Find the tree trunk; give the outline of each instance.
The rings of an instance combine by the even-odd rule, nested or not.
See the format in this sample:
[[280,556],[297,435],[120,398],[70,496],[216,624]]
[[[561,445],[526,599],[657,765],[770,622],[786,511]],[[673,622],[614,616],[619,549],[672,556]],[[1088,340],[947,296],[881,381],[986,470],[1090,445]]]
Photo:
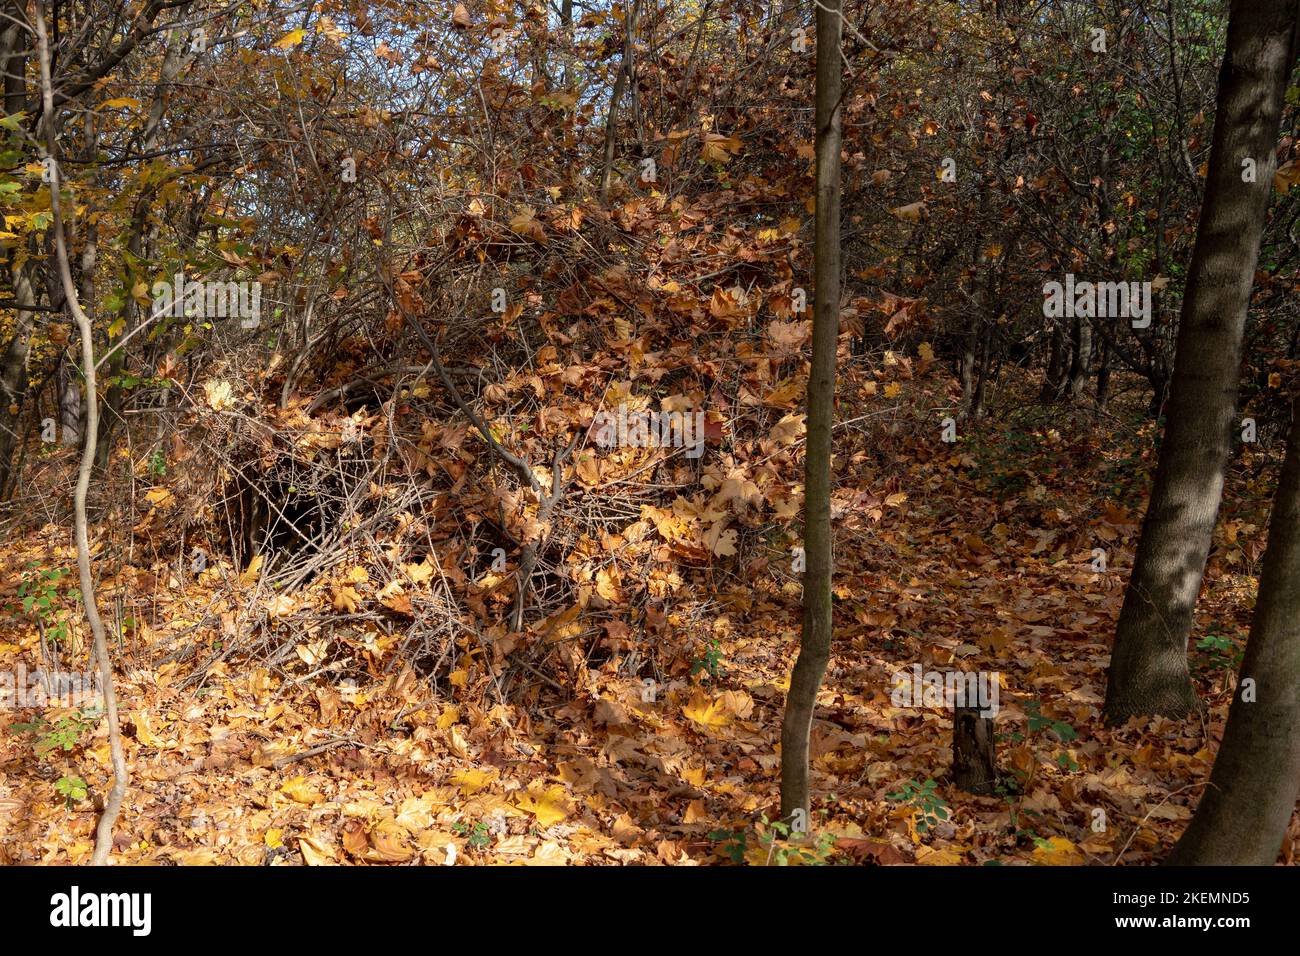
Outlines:
[[840,154],[842,133],[840,99],[842,77],[840,0],[824,0],[816,11],[816,194],[814,256],[815,298],[811,369],[807,389],[807,436],[805,462],[805,568],[803,586],[803,618],[800,651],[791,676],[782,727],[781,780],[781,818],[791,820],[801,810],[805,823],[810,819],[809,742],[817,694],[830,657],[832,631],[832,588],[833,560],[830,515],[830,480],[840,297]]
[[1101,343],[1099,363],[1097,371],[1096,390],[1096,404],[1098,409],[1102,411],[1106,409],[1109,399],[1111,368],[1111,350],[1107,342],[1103,339]]
[[1045,403],[1058,401],[1062,391],[1065,365],[1063,333],[1058,322],[1053,327],[1050,342],[1049,360],[1042,388],[1040,392],[1040,401]]
[[[1135,715],[1183,716],[1197,706],[1186,659],[1186,647],[1219,505],[1234,427],[1242,336],[1264,220],[1271,194],[1280,115],[1292,62],[1295,27],[1300,0],[1268,0],[1251,4],[1235,0],[1230,9],[1226,52],[1219,78],[1218,103],[1205,195],[1183,303],[1165,431],[1156,477],[1114,643],[1105,707],[1106,721],[1114,723]],[[1259,166],[1256,182],[1242,182],[1242,158],[1254,158]]]
[[1166,862],[1179,865],[1271,865],[1275,862],[1300,789],[1300,398],[1293,402],[1292,421],[1285,462],[1273,506],[1254,616],[1237,687],[1210,780],[1194,817]]
[[1071,400],[1076,405],[1082,400],[1090,377],[1090,368],[1092,349],[1092,328],[1089,318],[1075,318],[1073,333],[1074,356],[1070,367],[1068,389]]
[[75,446],[80,444],[82,427],[82,404],[79,378],[72,363],[64,357],[60,361],[58,373],[59,407],[61,430],[60,440],[63,445]]
[[974,394],[976,355],[976,339],[975,320],[972,316],[971,324],[963,338],[963,347],[959,367],[959,373],[961,389],[961,402],[964,413],[968,414]]
[[976,382],[970,405],[970,418],[977,421],[983,417],[985,406],[986,386],[989,373],[991,327],[986,327],[983,331],[978,360]]
[[623,55],[612,92],[606,122],[601,183],[601,202],[607,204],[612,183],[614,158],[616,150],[616,141],[619,105],[632,78],[633,62],[633,46],[635,39],[636,22],[639,3],[634,3],[628,14],[626,22],[626,35]]
[[[0,496],[6,492],[15,476],[12,472],[14,455],[19,442],[18,428],[27,389],[27,365],[35,323],[35,312],[18,307],[16,313],[14,332],[0,361]],[[17,250],[10,250],[10,272],[15,301],[21,305],[33,305],[35,300],[28,272],[30,260],[17,258]]]
[[979,795],[989,795],[995,792],[997,780],[994,740],[994,723],[992,717],[981,717],[979,707],[957,707],[954,713],[954,726],[952,771],[954,783],[963,791]]
[[[124,800],[128,781],[128,772],[121,738],[116,696],[105,628],[98,608],[92,572],[86,502],[95,453],[98,428],[98,404],[92,323],[80,306],[71,271],[59,196],[61,184],[57,163],[50,183],[51,221],[57,269],[69,310],[78,326],[86,392],[86,433],[74,496],[74,529],[82,601],[92,634],[94,654],[98,664],[107,723],[113,781],[96,828],[96,838],[90,861],[92,865],[107,865],[112,847],[114,826]],[[45,141],[48,154],[58,160],[57,126],[44,3],[35,3],[34,25],[36,34]]]
[[[5,498],[13,477],[13,457],[19,442],[18,428],[27,384],[27,361],[34,324],[34,313],[19,308],[16,312],[14,332],[0,361],[0,499]],[[26,36],[22,25],[25,21],[23,8],[13,0],[5,3],[6,20],[0,34],[0,62],[4,68],[3,92],[5,113],[11,116],[26,111]],[[18,255],[18,248],[9,251],[8,267],[15,303],[34,304],[33,291],[29,278],[27,257]]]

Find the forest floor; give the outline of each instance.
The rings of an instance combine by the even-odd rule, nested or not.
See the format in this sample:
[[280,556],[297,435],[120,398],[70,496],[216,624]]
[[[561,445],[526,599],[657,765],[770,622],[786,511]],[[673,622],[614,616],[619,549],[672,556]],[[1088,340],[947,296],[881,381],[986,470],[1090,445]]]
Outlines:
[[[385,643],[358,636],[375,678],[354,688],[319,675],[313,642],[305,637],[288,664],[274,670],[230,659],[202,674],[149,652],[202,621],[213,600],[211,588],[182,586],[165,565],[100,582],[102,607],[150,605],[153,627],[135,626],[120,648],[117,686],[132,782],[116,835],[119,864],[667,864],[802,862],[956,865],[1015,864],[1145,864],[1158,860],[1186,825],[1210,770],[1248,627],[1276,457],[1266,446],[1247,450],[1233,465],[1189,656],[1206,714],[1184,721],[1140,720],[1109,730],[1099,720],[1109,649],[1155,458],[1156,425],[1120,398],[1108,417],[1020,400],[1001,393],[991,417],[950,445],[905,439],[849,441],[836,469],[837,631],[813,733],[814,837],[797,845],[775,838],[781,709],[799,634],[799,587],[778,564],[676,602],[668,616],[631,623],[644,639],[693,628],[695,649],[647,686],[622,654],[575,664],[567,687],[539,686],[531,704],[502,700],[487,677],[458,670],[436,692]],[[90,856],[97,807],[110,780],[105,722],[81,732],[74,710],[10,710],[0,741],[0,862],[81,864]],[[913,665],[1000,673],[998,740],[1001,793],[981,798],[958,791],[948,778],[953,718],[947,709],[892,706],[891,687]],[[76,567],[68,529],[54,524],[8,539],[0,557],[0,670],[40,661],[40,618],[21,609],[35,568]],[[909,383],[901,401],[931,408],[948,386],[929,377]],[[83,640],[76,602],[67,602],[65,645]],[[206,625],[193,639],[220,642],[221,626]],[[1282,857],[1292,862],[1300,833],[1289,832]]]

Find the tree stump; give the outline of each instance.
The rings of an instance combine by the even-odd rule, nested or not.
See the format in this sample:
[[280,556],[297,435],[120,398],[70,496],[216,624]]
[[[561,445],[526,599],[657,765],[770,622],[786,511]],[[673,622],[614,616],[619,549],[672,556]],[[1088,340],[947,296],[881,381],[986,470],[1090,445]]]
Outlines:
[[979,708],[969,707],[957,707],[954,714],[954,726],[952,770],[954,782],[963,791],[979,795],[990,795],[995,792],[997,777],[994,743],[994,718],[980,716]]

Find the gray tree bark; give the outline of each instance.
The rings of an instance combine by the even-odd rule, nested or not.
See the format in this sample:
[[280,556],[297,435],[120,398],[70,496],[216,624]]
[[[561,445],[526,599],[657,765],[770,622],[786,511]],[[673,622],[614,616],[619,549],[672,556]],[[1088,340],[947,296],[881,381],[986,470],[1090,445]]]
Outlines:
[[[1295,50],[1295,31],[1300,0],[1234,1],[1231,6],[1205,194],[1183,303],[1165,433],[1153,489],[1114,642],[1104,713],[1111,724],[1135,715],[1184,716],[1197,706],[1188,668],[1186,650],[1232,446],[1243,331],[1265,216],[1271,193],[1280,116]],[[1248,158],[1258,164],[1255,182],[1243,182],[1243,163]]]
[[1209,783],[1193,818],[1166,862],[1176,865],[1273,865],[1300,792],[1300,398],[1293,403],[1287,454],[1273,506],[1254,616],[1235,695]]
[[842,73],[840,0],[822,0],[816,12],[816,55],[817,59],[815,123],[816,193],[814,256],[815,288],[811,368],[807,389],[807,435],[805,459],[805,482],[803,616],[800,650],[791,677],[782,725],[781,780],[781,816],[788,821],[801,811],[805,822],[810,821],[809,742],[817,695],[830,656],[832,632],[832,533],[830,519],[830,483],[840,296],[840,186],[842,115],[840,108]]

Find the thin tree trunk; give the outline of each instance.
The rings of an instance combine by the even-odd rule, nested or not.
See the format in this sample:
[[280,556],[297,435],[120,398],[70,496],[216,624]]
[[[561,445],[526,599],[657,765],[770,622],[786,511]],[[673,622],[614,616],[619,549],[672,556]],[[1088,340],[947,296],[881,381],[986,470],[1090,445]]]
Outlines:
[[[74,497],[74,519],[80,588],[97,658],[108,726],[113,783],[97,826],[95,844],[90,863],[94,865],[107,865],[113,842],[113,829],[124,799],[128,780],[126,763],[121,739],[115,690],[104,625],[98,610],[90,561],[90,550],[86,503],[89,483],[94,464],[98,430],[98,409],[93,332],[90,320],[82,309],[71,273],[60,202],[61,174],[57,163],[50,184],[52,229],[59,273],[67,303],[79,329],[86,394],[86,434]],[[50,156],[58,158],[57,130],[44,4],[37,0],[34,23],[37,41],[46,147]]]
[[[1111,724],[1135,715],[1184,716],[1197,706],[1186,659],[1186,648],[1215,522],[1232,444],[1243,328],[1272,184],[1280,116],[1291,66],[1299,0],[1234,1],[1231,6],[1205,196],[1183,303],[1165,433],[1155,481],[1115,638],[1104,712]],[[1241,164],[1244,157],[1255,158],[1260,172],[1255,183],[1242,182]]]
[[82,428],[82,405],[80,383],[74,367],[65,352],[60,360],[58,372],[59,407],[61,431],[60,440],[61,444],[71,446],[80,444]]
[[573,27],[573,0],[562,0],[560,11],[561,32],[564,43],[562,81],[563,86],[567,91],[571,82],[571,70],[573,59],[573,47],[575,38]]
[[1271,865],[1275,862],[1300,789],[1300,400],[1292,405],[1292,420],[1286,458],[1273,506],[1254,616],[1238,684],[1210,780],[1194,816],[1166,862],[1179,865]]
[[982,331],[975,386],[970,405],[970,418],[977,421],[983,417],[985,409],[986,387],[989,374],[990,356],[990,340],[992,333],[991,327],[986,326]]
[[1096,404],[1098,409],[1104,411],[1108,403],[1109,397],[1111,370],[1111,350],[1107,342],[1103,339],[1101,343],[1100,359],[1097,371],[1096,392]]
[[1049,360],[1039,398],[1042,402],[1054,402],[1060,397],[1064,375],[1065,363],[1063,334],[1059,323],[1054,323],[1050,339],[1049,352]]
[[[8,270],[17,308],[13,334],[0,361],[0,499],[4,498],[15,475],[13,457],[19,442],[18,428],[27,385],[27,363],[34,326],[34,313],[20,308],[35,303],[29,272],[29,258],[18,255],[19,249],[11,249],[8,255]],[[6,18],[0,31],[0,63],[4,68],[3,92],[5,113],[10,116],[26,111],[26,64],[23,7],[13,0],[5,4]]]
[[1090,377],[1090,368],[1092,348],[1092,328],[1089,318],[1076,318],[1073,330],[1074,355],[1070,370],[1068,388],[1071,401],[1077,404],[1082,400]]
[[601,202],[607,204],[612,181],[614,156],[616,151],[616,143],[619,106],[630,80],[633,66],[632,54],[637,13],[639,3],[634,3],[626,22],[627,35],[625,39],[624,51],[611,97],[606,122],[601,184]]
[[29,278],[30,259],[20,260],[15,249],[10,251],[10,274],[17,307],[14,332],[0,361],[0,492],[5,492],[14,476],[13,463],[14,452],[19,442],[18,429],[28,384],[27,365],[35,323],[35,312],[22,309],[22,305],[35,305],[34,291]]
[[830,657],[832,631],[832,584],[833,562],[830,514],[830,479],[839,321],[840,249],[840,154],[842,134],[840,100],[842,76],[840,0],[823,0],[816,11],[817,61],[815,122],[816,194],[814,255],[815,297],[811,369],[807,389],[807,423],[804,544],[806,561],[803,585],[803,618],[800,650],[791,677],[782,726],[781,781],[781,818],[795,820],[797,811],[810,823],[809,744],[817,694]]
[[970,324],[963,339],[963,347],[960,360],[959,373],[961,389],[961,401],[963,412],[969,416],[974,395],[977,337],[977,317],[972,313],[970,320]]

